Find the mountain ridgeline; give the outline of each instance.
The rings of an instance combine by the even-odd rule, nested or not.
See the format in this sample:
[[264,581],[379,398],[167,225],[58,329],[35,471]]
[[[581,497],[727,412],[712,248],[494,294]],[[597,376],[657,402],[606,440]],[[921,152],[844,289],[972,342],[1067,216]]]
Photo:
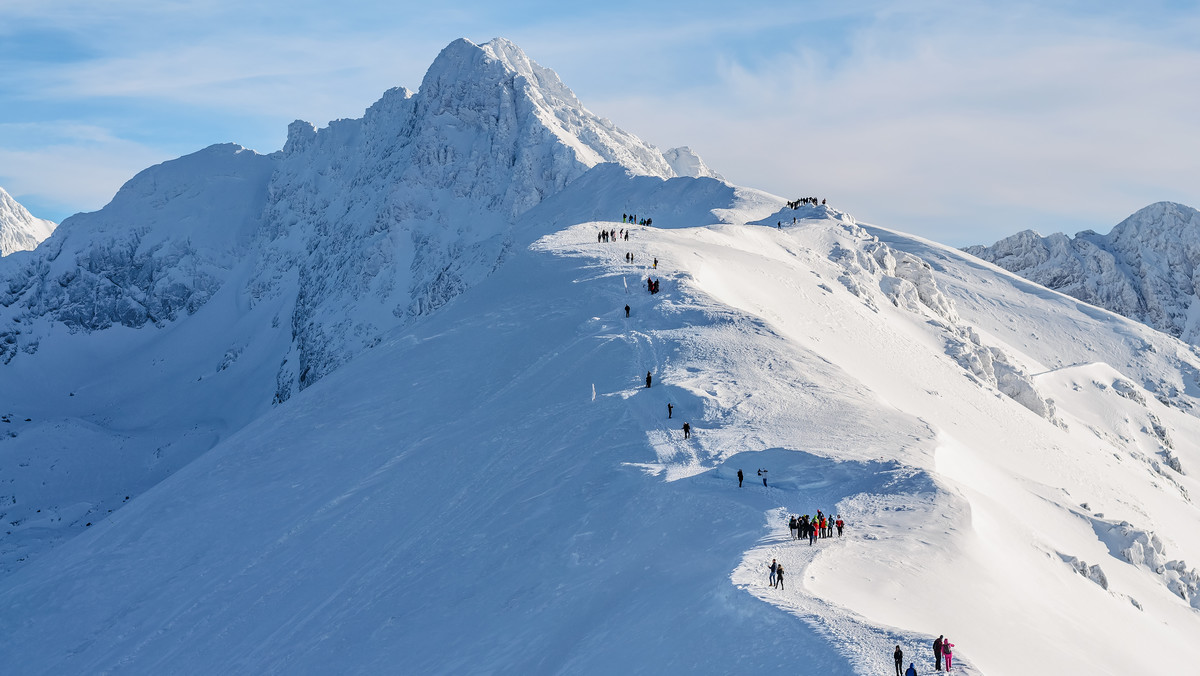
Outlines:
[[[431,66],[417,93],[401,88],[390,90],[359,119],[339,120],[320,130],[301,120],[291,124],[283,151],[262,155],[232,144],[217,145],[139,172],[101,211],[72,216],[38,252],[0,270],[0,364],[37,351],[42,337],[57,323],[72,331],[94,332],[113,327],[165,326],[195,313],[224,288],[246,313],[268,303],[271,328],[290,332],[288,352],[279,355],[274,401],[283,401],[378,341],[385,332],[437,309],[493,272],[514,244],[527,242],[542,224],[528,212],[599,165],[612,164],[628,176],[654,179],[652,193],[680,177],[693,187],[671,186],[666,190],[720,192],[707,208],[727,207],[742,199],[686,147],[665,153],[587,111],[555,73],[532,62],[515,44],[499,38],[480,46],[461,39],[446,47]],[[632,212],[652,205],[615,203],[604,208]],[[223,351],[238,354],[245,346],[230,344]]]

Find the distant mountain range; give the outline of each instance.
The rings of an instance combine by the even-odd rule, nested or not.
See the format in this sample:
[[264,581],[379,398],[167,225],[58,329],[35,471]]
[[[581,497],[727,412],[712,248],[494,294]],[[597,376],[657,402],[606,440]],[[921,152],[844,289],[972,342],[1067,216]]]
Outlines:
[[1200,344],[1200,307],[1197,303],[1197,291],[1200,286],[1200,210],[1170,202],[1159,202],[1141,209],[1117,225],[1106,236],[1087,230],[1070,237],[1060,233],[1044,236],[1029,229],[1001,240],[990,246],[970,246],[965,251],[1042,285],[1141,322],[1193,344]]

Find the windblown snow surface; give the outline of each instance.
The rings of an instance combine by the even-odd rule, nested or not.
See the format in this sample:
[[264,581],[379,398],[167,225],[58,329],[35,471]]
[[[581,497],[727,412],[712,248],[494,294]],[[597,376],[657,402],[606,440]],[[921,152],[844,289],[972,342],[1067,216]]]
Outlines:
[[[938,633],[954,641],[959,673],[1191,673],[1199,659],[1196,573],[1182,561],[1200,559],[1194,479],[1167,466],[1167,454],[1185,471],[1199,466],[1194,371],[1200,360],[1180,341],[1044,289],[943,246],[863,225],[832,209],[806,209],[796,226],[728,225],[634,229],[628,243],[596,243],[599,228],[623,229],[621,221],[578,223],[526,242],[493,276],[252,422],[103,520],[0,580],[4,663],[20,673],[729,673],[888,674],[896,643],[927,673]],[[846,536],[809,545],[790,540],[783,517],[821,508],[848,521]],[[775,557],[786,565],[785,590],[768,588],[766,564]],[[86,428],[66,437],[84,453]],[[659,295],[644,291],[647,276],[662,280]]]

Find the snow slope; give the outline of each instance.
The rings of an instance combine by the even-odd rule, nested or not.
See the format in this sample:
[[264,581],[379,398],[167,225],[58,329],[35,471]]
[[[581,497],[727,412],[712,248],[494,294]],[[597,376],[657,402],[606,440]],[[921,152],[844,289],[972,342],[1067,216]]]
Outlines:
[[[1047,291],[944,247],[874,228],[828,209],[788,229],[735,225],[635,230],[629,242],[596,244],[596,231],[620,222],[578,223],[520,247],[494,275],[253,422],[97,525],[0,582],[6,659],[30,673],[132,672],[253,673],[737,673],[779,668],[798,673],[884,673],[896,642],[927,665],[930,639],[942,632],[954,641],[963,673],[1187,673],[1197,658],[1194,571],[1178,561],[1199,555],[1192,478],[1157,462],[1167,437],[1184,471],[1198,464],[1193,394],[1183,389],[1160,401],[1141,382],[1150,374],[1169,375],[1200,361],[1179,341]],[[843,515],[850,524],[846,537],[810,545],[790,542],[781,516],[821,509]],[[1049,419],[991,382],[984,355],[1001,356],[1056,408]],[[789,570],[786,590],[767,588],[765,563],[775,557]],[[661,279],[661,294],[644,292],[646,275]],[[681,421],[692,422],[693,440],[681,439]],[[733,476],[740,467],[750,476],[740,491]],[[757,484],[757,468],[769,469],[769,487]],[[1137,368],[1122,360],[1141,350]]]
[[27,209],[13,199],[7,192],[0,188],[0,256],[6,256],[17,251],[33,250],[42,241],[49,237],[56,227],[54,222],[32,216]]

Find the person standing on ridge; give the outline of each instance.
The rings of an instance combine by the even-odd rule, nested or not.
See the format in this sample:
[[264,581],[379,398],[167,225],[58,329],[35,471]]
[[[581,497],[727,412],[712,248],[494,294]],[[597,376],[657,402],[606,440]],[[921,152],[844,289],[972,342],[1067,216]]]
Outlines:
[[653,260],[653,268],[656,269],[657,267],[657,263],[658,261],[656,257]]
[[624,308],[625,310],[625,314],[627,318],[630,317],[630,307],[627,303]]
[[646,388],[650,388],[651,386],[652,380],[652,376],[650,371],[648,371],[646,375],[645,381],[646,383]]
[[934,641],[933,646],[935,657],[935,671],[942,671],[941,661],[942,653],[944,641],[944,637],[940,634],[939,637]]
[[841,519],[840,515],[837,515],[835,524],[837,528],[838,538],[842,537],[844,525],[844,521]]
[[668,404],[668,418],[671,419],[672,417],[673,408],[673,404],[669,403]]
[[770,586],[775,587],[776,571],[778,565],[776,559],[772,559],[772,561],[769,567],[770,572],[769,581]]
[[952,649],[955,644],[951,643],[948,639],[944,639],[942,645],[942,652],[945,662],[945,669],[948,673],[952,668]]
[[780,589],[784,589],[784,569],[782,565],[778,565],[776,571],[776,586]]
[[761,469],[763,470],[759,470],[760,475],[762,478],[763,483],[764,487],[767,487],[767,471],[769,470]]
[[893,654],[896,673],[896,676],[902,676],[902,671],[903,653],[900,646],[897,643]]
[[906,670],[904,676],[917,676],[917,673],[915,669],[915,663],[910,663],[910,667]]
[[682,427],[684,434],[685,439],[690,439],[690,423],[685,422]]
[[744,475],[741,469],[738,469],[737,474],[739,484],[739,488],[742,487]]

